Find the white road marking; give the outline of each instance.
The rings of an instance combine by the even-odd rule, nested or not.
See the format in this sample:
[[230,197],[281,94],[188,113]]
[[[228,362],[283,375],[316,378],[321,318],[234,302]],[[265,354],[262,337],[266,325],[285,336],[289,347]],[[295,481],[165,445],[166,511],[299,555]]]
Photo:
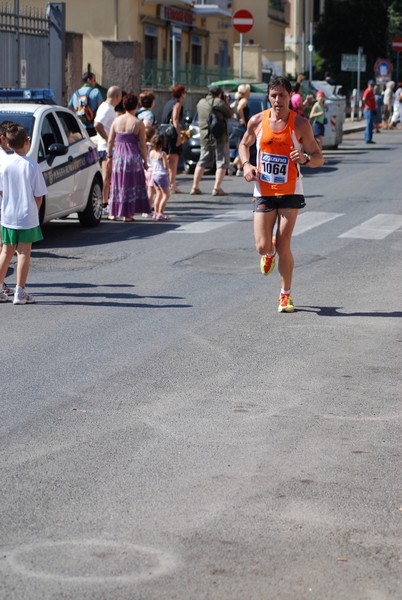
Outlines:
[[319,211],[308,211],[310,212],[301,213],[298,215],[294,231],[293,236],[299,235],[334,219],[344,215],[344,213],[321,212]]
[[168,232],[170,234],[180,233],[193,234],[202,234],[232,223],[238,221],[243,221],[252,220],[252,208],[249,210],[237,210],[229,211],[225,213],[217,215],[211,218],[200,221],[189,223],[181,226]]
[[345,238],[375,240],[380,240],[384,239],[389,235],[402,227],[402,215],[392,214],[379,214],[338,236],[339,238]]

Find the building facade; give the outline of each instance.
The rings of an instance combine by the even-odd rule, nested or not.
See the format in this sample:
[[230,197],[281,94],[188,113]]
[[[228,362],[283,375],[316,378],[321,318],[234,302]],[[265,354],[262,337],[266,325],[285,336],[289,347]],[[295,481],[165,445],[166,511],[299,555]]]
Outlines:
[[[240,34],[232,27],[232,16],[237,10],[245,8],[243,0],[126,0],[69,0],[65,0],[66,16],[66,31],[73,36],[83,36],[80,45],[82,70],[93,70],[100,84],[107,88],[111,81],[109,62],[113,65],[113,82],[123,84],[119,80],[120,68],[116,67],[126,54],[127,61],[135,61],[135,87],[168,90],[174,81],[184,83],[188,89],[203,90],[210,81],[238,77],[240,57]],[[250,32],[243,34],[243,45],[244,79],[267,82],[272,74],[296,73],[299,69],[296,58],[300,56],[300,23],[301,5],[313,5],[315,0],[248,0],[246,8],[253,14],[254,23]],[[30,7],[46,8],[46,0],[30,0]],[[292,16],[297,17],[295,27],[292,26]]]

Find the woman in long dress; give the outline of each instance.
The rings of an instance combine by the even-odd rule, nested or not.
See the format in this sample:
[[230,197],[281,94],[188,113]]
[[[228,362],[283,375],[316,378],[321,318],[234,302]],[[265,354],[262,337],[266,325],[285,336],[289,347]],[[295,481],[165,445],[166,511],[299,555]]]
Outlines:
[[109,219],[114,220],[118,217],[123,217],[123,221],[128,222],[134,221],[134,213],[151,213],[147,193],[144,170],[148,169],[145,126],[135,115],[138,104],[137,96],[128,93],[123,102],[125,113],[115,119],[112,125],[108,141],[107,158],[109,167],[112,171],[109,210]]

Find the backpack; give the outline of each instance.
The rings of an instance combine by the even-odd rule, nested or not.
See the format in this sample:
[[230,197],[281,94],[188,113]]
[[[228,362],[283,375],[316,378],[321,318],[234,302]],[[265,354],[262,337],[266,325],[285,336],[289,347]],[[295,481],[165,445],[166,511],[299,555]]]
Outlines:
[[217,139],[221,138],[225,132],[225,123],[223,119],[218,117],[216,110],[212,107],[211,113],[208,118],[208,131],[209,135]]
[[76,92],[76,113],[78,117],[85,126],[93,123],[95,116],[94,112],[91,107],[89,103],[89,95],[92,89],[93,88],[86,88],[84,94],[79,94],[79,91]]

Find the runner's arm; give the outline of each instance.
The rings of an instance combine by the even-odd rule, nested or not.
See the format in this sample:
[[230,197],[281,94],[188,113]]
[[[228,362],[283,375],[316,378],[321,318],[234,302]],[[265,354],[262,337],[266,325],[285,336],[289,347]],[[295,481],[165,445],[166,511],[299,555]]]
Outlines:
[[302,149],[293,148],[290,153],[290,157],[293,162],[308,166],[314,168],[322,166],[324,162],[322,153],[314,137],[312,128],[309,122],[302,117],[297,117],[295,124],[296,135],[302,146]]
[[256,141],[256,132],[260,125],[261,125],[263,113],[259,113],[250,118],[247,127],[247,129],[239,145],[239,156],[244,174],[244,178],[248,181],[253,181],[256,176],[256,171],[255,166],[250,163],[250,148]]

